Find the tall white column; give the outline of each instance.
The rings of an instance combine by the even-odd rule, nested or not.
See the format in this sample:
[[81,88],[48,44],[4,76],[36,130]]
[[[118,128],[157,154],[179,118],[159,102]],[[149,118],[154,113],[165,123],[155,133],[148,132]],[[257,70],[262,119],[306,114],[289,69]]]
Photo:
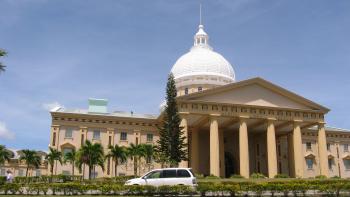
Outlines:
[[220,176],[220,160],[219,141],[219,133],[218,122],[217,117],[213,116],[211,116],[210,119],[210,174],[216,176]]
[[275,175],[277,175],[277,168],[276,143],[275,130],[274,121],[272,120],[268,120],[267,131],[267,150],[268,168],[268,177],[270,178],[274,178]]
[[249,151],[248,138],[247,119],[245,118],[240,118],[239,137],[239,150],[240,168],[240,175],[246,178],[249,178]]
[[[186,117],[187,118],[186,116],[182,118],[180,125],[183,129],[181,130],[185,133],[183,133],[185,138],[185,142],[187,145],[188,141],[188,125]],[[179,165],[180,167],[184,168],[188,168],[188,161],[181,161]],[[186,149],[188,152],[188,145]]]
[[198,151],[199,145],[199,131],[198,129],[194,129],[193,131],[192,129],[191,146],[191,167],[195,173],[199,173],[199,149]]
[[329,176],[328,169],[328,161],[327,148],[326,135],[324,123],[320,123],[318,126],[318,145],[320,164],[320,175]]
[[294,123],[293,136],[293,143],[294,161],[294,167],[295,173],[294,173],[296,178],[303,178],[304,176],[303,166],[303,162],[302,143],[302,138],[301,133],[300,122],[299,121],[295,121]]

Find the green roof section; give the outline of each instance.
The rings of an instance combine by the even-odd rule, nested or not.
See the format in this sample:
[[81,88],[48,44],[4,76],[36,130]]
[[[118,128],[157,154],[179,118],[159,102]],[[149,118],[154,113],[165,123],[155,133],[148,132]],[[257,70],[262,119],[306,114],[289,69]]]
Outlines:
[[89,100],[88,98],[89,106],[88,112],[91,113],[109,113],[107,112],[107,108],[108,100],[106,99],[98,99],[90,98]]

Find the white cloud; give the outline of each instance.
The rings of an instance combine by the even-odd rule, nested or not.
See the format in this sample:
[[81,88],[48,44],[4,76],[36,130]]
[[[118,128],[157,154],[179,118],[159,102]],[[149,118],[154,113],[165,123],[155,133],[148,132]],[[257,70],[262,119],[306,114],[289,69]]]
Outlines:
[[15,138],[15,134],[9,130],[7,128],[5,123],[4,122],[0,122],[0,139],[4,139],[11,140]]
[[49,111],[53,111],[59,108],[61,108],[65,107],[57,102],[52,102],[50,103],[46,103],[42,104],[42,106],[45,110]]

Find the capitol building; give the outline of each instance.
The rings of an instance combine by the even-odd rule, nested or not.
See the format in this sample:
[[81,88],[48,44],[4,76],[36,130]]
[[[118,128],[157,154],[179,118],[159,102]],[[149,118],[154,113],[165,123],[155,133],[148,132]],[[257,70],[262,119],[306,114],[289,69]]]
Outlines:
[[[236,81],[235,71],[231,63],[213,49],[203,25],[199,25],[198,31],[194,36],[194,43],[190,50],[176,61],[170,72],[174,75],[178,94],[177,101],[183,129],[188,141],[188,147],[189,161],[179,163],[181,167],[191,167],[194,172],[199,174],[226,177],[236,174],[247,178],[253,173],[261,173],[270,178],[278,174],[284,174],[294,177],[306,178],[321,175],[329,177],[350,177],[350,131],[326,126],[325,117],[330,109],[261,78],[253,78],[240,81]],[[107,100],[101,99],[89,99],[89,105],[87,109],[73,109],[57,108],[51,112],[52,120],[50,135],[50,147],[60,150],[64,153],[81,147],[85,140],[103,144],[106,153],[109,145],[129,146],[131,143],[135,144],[146,143],[155,145],[159,137],[157,126],[161,124],[163,118],[162,113],[158,115],[149,115],[107,110]],[[94,176],[101,177],[114,177],[114,161],[108,158],[105,163],[105,171],[97,166]],[[127,162],[118,165],[118,176],[133,175],[133,163],[130,158]],[[71,174],[71,164],[57,164],[53,167],[55,173]],[[140,166],[139,170],[140,174],[147,172],[149,168]],[[160,164],[152,162],[150,168],[159,168]],[[87,178],[88,171],[86,167],[84,174]]]

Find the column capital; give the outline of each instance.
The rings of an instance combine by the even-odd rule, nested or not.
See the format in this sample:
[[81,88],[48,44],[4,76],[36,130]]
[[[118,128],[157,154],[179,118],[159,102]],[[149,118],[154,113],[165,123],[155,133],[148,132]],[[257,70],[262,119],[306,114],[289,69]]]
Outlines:
[[191,113],[189,112],[179,112],[180,115],[189,115]]
[[323,126],[324,127],[326,123],[327,122],[321,121],[316,124],[320,127],[321,126]]
[[239,116],[238,119],[239,117],[239,121],[244,121],[250,118],[249,116]]
[[266,119],[268,123],[272,123],[278,120],[275,118],[268,118]]

